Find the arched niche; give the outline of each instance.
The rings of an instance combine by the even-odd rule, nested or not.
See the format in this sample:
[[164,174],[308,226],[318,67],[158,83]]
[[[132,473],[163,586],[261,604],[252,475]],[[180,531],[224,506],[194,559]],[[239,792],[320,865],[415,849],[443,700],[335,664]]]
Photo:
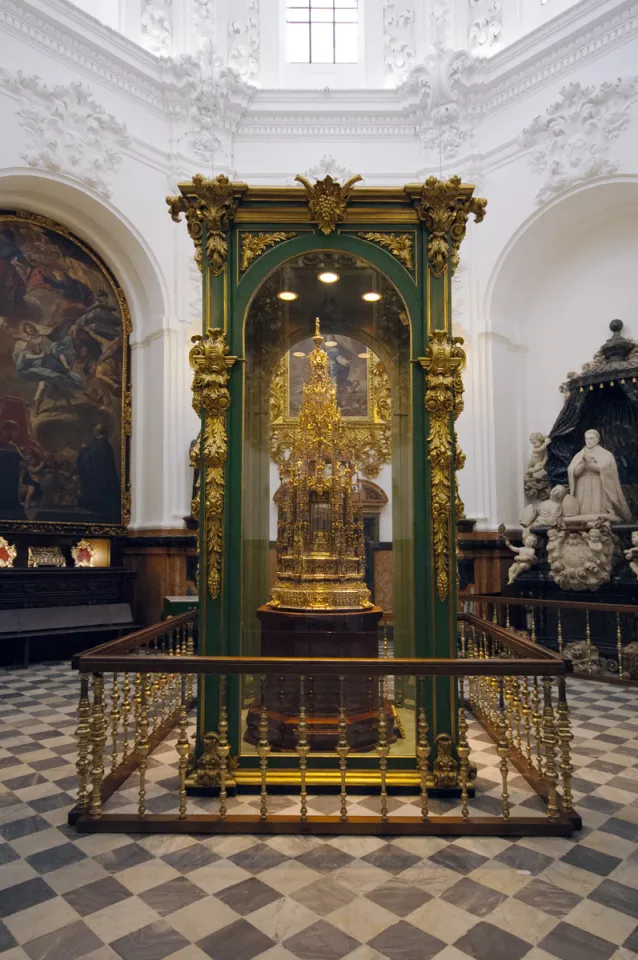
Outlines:
[[548,433],[563,403],[559,387],[568,373],[590,359],[607,336],[610,319],[620,317],[624,322],[626,336],[638,336],[633,278],[638,257],[638,177],[603,178],[569,191],[533,214],[506,243],[487,286],[485,312],[489,332],[493,430],[493,481],[498,521],[517,522],[523,503],[522,477],[529,453],[528,434],[538,430]]

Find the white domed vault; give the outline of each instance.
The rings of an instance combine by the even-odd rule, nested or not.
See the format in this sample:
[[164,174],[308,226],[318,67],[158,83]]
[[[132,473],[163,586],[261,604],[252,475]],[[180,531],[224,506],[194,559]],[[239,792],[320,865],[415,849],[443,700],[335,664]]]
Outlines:
[[4,135],[0,147],[0,189],[5,209],[21,208],[57,219],[93,245],[120,281],[130,303],[132,326],[132,526],[137,529],[182,529],[192,490],[187,447],[198,431],[189,391],[188,344],[200,321],[200,278],[185,231],[174,230],[163,199],[197,171],[255,184],[291,184],[298,172],[311,178],[363,176],[365,185],[397,185],[457,173],[489,200],[489,215],[480,233],[468,237],[453,287],[455,331],[467,340],[466,410],[457,427],[468,461],[460,483],[467,514],[486,528],[518,520],[529,431],[548,431],[560,407],[559,385],[567,370],[586,362],[614,316],[622,317],[628,337],[638,335],[631,269],[638,250],[635,212],[638,76],[638,27],[630,0],[530,0],[517,4],[486,0],[344,0],[329,10],[301,0],[25,0],[0,0],[0,107]]

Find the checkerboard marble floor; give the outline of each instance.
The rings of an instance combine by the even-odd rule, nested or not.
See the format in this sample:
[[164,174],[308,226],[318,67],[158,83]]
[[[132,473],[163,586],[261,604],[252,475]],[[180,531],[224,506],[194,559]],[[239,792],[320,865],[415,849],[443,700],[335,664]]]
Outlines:
[[[75,785],[74,738],[77,680],[65,663],[0,672],[0,951],[3,960],[254,960],[507,960],[597,960],[638,958],[638,691],[576,681],[569,684],[574,739],[575,791],[585,828],[573,839],[394,838],[210,837],[79,834],[65,824]],[[152,758],[149,806],[155,812],[172,809],[176,785],[172,745],[166,743]],[[491,813],[499,792],[491,760],[492,750],[480,732],[473,730],[474,757],[479,765],[481,813]],[[511,784],[523,815],[536,803],[517,776]],[[131,804],[135,787],[127,785],[112,809]],[[332,812],[333,796],[312,800],[319,812]],[[379,798],[358,799],[363,813],[376,808]],[[402,797],[391,802],[394,814],[407,812]],[[236,806],[255,804],[255,798],[243,798]],[[276,798],[279,811],[292,801]]]

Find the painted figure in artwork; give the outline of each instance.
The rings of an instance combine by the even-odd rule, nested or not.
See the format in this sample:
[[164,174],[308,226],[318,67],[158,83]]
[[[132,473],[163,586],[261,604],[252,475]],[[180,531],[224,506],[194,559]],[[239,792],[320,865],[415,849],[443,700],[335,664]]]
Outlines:
[[575,455],[568,467],[570,493],[578,503],[579,516],[591,518],[606,517],[612,520],[630,522],[631,514],[619,480],[617,464],[612,453],[600,445],[600,434],[596,429],[590,429],[585,432],[585,447]]
[[122,314],[123,299],[107,269],[91,251],[56,224],[28,214],[0,213],[0,520],[121,522],[123,453],[122,420],[123,396],[126,388],[127,332]]

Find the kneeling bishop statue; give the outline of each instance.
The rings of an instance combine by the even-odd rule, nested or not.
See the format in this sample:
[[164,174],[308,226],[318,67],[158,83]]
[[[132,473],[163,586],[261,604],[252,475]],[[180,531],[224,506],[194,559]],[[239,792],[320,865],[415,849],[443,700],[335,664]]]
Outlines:
[[[590,520],[601,517],[617,522],[631,522],[631,514],[619,480],[617,464],[612,453],[600,445],[600,435],[596,429],[590,429],[585,432],[585,446],[572,459],[568,468],[569,487],[571,496],[578,503],[578,518]],[[563,512],[568,515],[567,503]],[[577,506],[574,502],[572,510]]]

